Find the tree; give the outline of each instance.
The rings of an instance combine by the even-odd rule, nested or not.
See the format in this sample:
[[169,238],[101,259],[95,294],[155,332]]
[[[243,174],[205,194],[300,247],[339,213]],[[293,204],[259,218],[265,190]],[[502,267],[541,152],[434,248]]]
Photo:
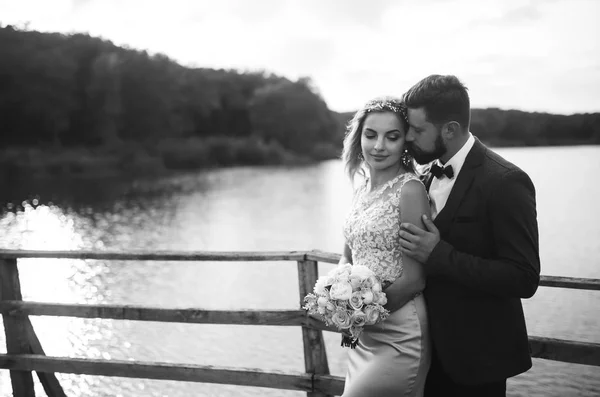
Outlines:
[[92,65],[90,78],[85,91],[85,95],[86,101],[89,105],[89,110],[86,112],[88,117],[87,124],[89,127],[85,134],[85,142],[89,144],[113,144],[119,140],[119,135],[120,117],[122,112],[121,95],[121,86],[120,57],[118,53],[112,52],[102,54],[95,59]]
[[250,104],[250,119],[252,124],[253,132],[268,142],[272,140],[278,141],[285,148],[295,152],[307,154],[318,142],[328,142],[336,133],[336,123],[331,113],[322,99],[310,89],[306,82],[301,80],[297,82],[283,81],[268,85],[256,91],[255,95]]

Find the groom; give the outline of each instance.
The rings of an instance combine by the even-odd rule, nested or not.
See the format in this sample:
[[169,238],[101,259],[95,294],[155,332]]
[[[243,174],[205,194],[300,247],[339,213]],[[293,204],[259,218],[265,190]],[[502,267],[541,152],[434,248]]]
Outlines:
[[403,252],[421,262],[427,274],[427,286],[424,292],[427,304],[433,348],[431,365],[426,384],[425,397],[450,396],[506,396],[506,379],[528,370],[532,365],[521,298],[530,298],[536,291],[539,281],[540,267],[534,186],[526,173],[486,147],[469,132],[470,116],[470,102],[466,87],[454,76],[431,75],[413,86],[404,96],[408,111],[409,130],[406,137],[408,148],[418,163],[425,164],[434,161],[426,182],[431,201],[433,220],[423,219],[427,230],[423,230],[412,224],[402,224],[400,233]]

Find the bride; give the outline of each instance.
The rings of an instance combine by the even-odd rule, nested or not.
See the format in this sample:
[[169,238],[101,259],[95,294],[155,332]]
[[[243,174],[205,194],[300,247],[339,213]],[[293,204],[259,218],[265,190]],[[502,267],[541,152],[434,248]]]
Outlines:
[[425,188],[415,174],[412,161],[405,149],[405,138],[408,127],[406,108],[399,98],[388,97],[373,99],[356,113],[350,124],[344,141],[343,158],[351,180],[358,174],[365,179],[355,191],[351,209],[344,226],[345,245],[340,263],[349,263],[368,266],[382,281],[388,300],[386,307],[391,315],[382,323],[365,327],[356,348],[349,350],[349,360],[343,397],[374,396],[422,396],[431,355],[425,302],[421,292],[425,286],[425,274],[420,264],[407,256],[402,255],[399,240],[400,222],[410,222],[424,228],[420,217],[424,214],[431,215]]

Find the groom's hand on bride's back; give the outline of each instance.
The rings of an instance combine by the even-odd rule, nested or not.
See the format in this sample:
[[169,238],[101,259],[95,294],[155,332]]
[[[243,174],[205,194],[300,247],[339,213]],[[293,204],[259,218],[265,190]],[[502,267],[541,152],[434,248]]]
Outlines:
[[407,255],[421,263],[426,263],[431,253],[440,240],[440,235],[439,231],[430,218],[423,214],[423,224],[427,230],[425,230],[411,223],[401,223],[400,228],[400,243],[403,254]]

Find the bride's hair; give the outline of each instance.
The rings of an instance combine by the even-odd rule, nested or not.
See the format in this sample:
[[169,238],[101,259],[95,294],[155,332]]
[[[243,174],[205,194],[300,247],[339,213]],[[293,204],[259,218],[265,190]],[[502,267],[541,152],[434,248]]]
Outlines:
[[[361,109],[356,112],[354,116],[347,125],[345,137],[343,143],[342,159],[345,165],[346,172],[352,181],[357,173],[364,177],[365,173],[362,163],[363,161],[362,157],[361,136],[364,122],[368,114],[379,112],[391,112],[395,114],[400,121],[404,129],[405,135],[408,131],[407,109],[402,99],[389,96],[385,96],[372,99],[365,104]],[[405,167],[412,171],[412,160],[409,165],[404,164]]]

